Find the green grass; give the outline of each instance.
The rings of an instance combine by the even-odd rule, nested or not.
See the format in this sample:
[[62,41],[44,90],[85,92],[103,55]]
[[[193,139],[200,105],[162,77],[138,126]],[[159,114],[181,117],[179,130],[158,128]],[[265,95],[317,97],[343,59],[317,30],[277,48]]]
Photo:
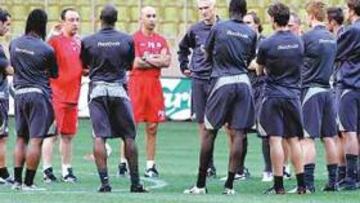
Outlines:
[[[109,141],[113,151],[109,161],[109,169],[111,176],[111,181],[114,192],[110,194],[100,194],[96,192],[99,182],[94,163],[84,160],[83,156],[92,150],[91,128],[88,120],[81,120],[78,134],[75,140],[73,165],[74,169],[80,180],[79,184],[71,184],[59,183],[47,185],[43,183],[41,173],[37,173],[36,181],[39,186],[48,188],[46,192],[25,192],[13,191],[7,187],[0,185],[0,202],[48,202],[52,203],[61,202],[87,202],[129,202],[133,203],[154,202],[244,202],[248,203],[265,202],[274,202],[278,203],[287,202],[359,202],[360,196],[359,191],[351,192],[325,193],[319,191],[326,182],[326,168],[324,162],[323,148],[319,144],[318,162],[316,174],[318,193],[311,195],[300,196],[296,195],[274,196],[266,196],[261,193],[272,184],[260,181],[263,165],[260,140],[254,135],[249,135],[249,147],[246,165],[250,170],[252,176],[250,180],[236,183],[235,187],[237,194],[231,197],[221,196],[223,182],[217,179],[209,180],[208,184],[209,194],[202,196],[189,196],[182,194],[183,190],[195,183],[198,164],[199,143],[196,124],[192,123],[169,122],[161,125],[159,130],[158,141],[157,163],[160,174],[160,180],[168,183],[165,187],[154,189],[148,194],[130,194],[128,190],[130,180],[116,177],[119,149],[118,139]],[[219,177],[223,177],[227,170],[228,149],[226,137],[223,132],[218,137],[216,142],[215,159]],[[145,165],[144,127],[140,125],[137,140],[140,157],[140,168],[142,175]],[[9,154],[8,152],[9,165],[12,165],[12,151],[15,135],[10,135],[8,144]],[[55,153],[54,164],[56,175],[60,177],[60,168],[58,152],[56,149]],[[286,188],[291,189],[295,184],[295,180],[286,181]],[[156,183],[145,180],[145,186],[154,187]],[[12,121],[10,127],[14,126]]]

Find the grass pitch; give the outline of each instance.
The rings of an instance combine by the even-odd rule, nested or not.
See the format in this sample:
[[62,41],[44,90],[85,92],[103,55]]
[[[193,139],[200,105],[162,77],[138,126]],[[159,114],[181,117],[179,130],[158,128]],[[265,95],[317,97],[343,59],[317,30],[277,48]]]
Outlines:
[[[264,190],[272,185],[272,183],[261,183],[263,164],[260,139],[253,134],[249,134],[249,145],[246,165],[251,171],[251,180],[235,182],[235,188],[238,194],[230,197],[221,195],[224,183],[219,179],[227,174],[228,151],[227,138],[223,132],[219,133],[216,143],[214,157],[218,175],[218,179],[207,180],[209,195],[191,196],[182,194],[183,190],[195,183],[198,164],[199,142],[196,123],[186,122],[170,122],[160,125],[158,136],[157,166],[160,173],[160,179],[142,179],[145,185],[152,190],[149,194],[129,194],[129,179],[116,177],[117,167],[119,159],[119,140],[110,140],[109,142],[113,150],[108,163],[109,170],[113,192],[109,194],[100,194],[96,192],[99,182],[94,162],[84,160],[84,155],[92,151],[91,127],[89,120],[84,119],[79,122],[79,132],[74,141],[74,149],[73,168],[80,181],[76,184],[57,183],[53,184],[46,184],[42,183],[41,164],[36,177],[36,183],[41,187],[45,187],[48,191],[40,192],[24,192],[14,191],[5,186],[0,186],[0,203],[16,202],[33,203],[46,202],[52,203],[69,202],[86,203],[95,202],[99,203],[106,202],[129,202],[133,203],[154,202],[242,202],[250,203],[265,202],[281,203],[286,202],[310,202],[314,203],[321,202],[360,202],[360,194],[359,190],[351,192],[324,193],[320,191],[326,180],[327,176],[323,148],[318,142],[318,162],[316,170],[316,178],[317,190],[316,194],[299,196],[292,193],[281,197],[272,195],[268,196],[261,194]],[[144,125],[139,125],[137,141],[139,151],[140,171],[143,176],[145,162]],[[14,145],[15,135],[11,133],[8,144],[8,165],[12,167],[12,150]],[[54,164],[55,174],[60,178],[60,160],[57,147],[55,151]],[[294,179],[285,182],[286,189],[291,189],[296,184]],[[13,132],[13,120],[10,125],[10,131]]]

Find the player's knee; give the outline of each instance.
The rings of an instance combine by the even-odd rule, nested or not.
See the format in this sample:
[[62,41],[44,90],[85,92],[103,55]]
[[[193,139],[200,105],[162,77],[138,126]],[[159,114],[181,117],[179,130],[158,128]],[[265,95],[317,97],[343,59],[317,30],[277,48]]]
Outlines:
[[147,132],[149,136],[156,136],[157,132],[158,124],[156,123],[152,123],[148,125],[147,128]]
[[61,139],[61,141],[64,143],[68,144],[71,143],[72,139],[72,137],[70,136],[63,136],[62,134]]

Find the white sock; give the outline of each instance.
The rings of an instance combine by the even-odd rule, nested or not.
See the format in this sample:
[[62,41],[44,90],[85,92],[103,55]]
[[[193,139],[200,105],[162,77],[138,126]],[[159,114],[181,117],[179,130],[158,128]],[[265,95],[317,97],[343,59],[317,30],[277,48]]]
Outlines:
[[147,160],[146,165],[146,169],[152,168],[155,164],[155,161],[153,160]]
[[127,159],[125,158],[121,158],[120,161],[122,163],[126,163],[127,165]]
[[47,169],[52,167],[52,165],[50,164],[43,164],[43,171],[45,171]]
[[71,165],[69,164],[63,164],[62,167],[62,175],[64,178],[67,174],[68,176],[68,168],[71,168]]

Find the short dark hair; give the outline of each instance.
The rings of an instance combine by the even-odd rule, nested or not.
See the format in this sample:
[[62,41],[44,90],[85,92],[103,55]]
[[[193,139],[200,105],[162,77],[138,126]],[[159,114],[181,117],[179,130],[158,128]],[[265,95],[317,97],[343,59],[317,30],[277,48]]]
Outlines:
[[26,24],[25,33],[28,34],[31,32],[33,32],[37,34],[44,40],[46,36],[46,27],[48,19],[45,11],[41,9],[34,9],[29,15],[27,19]]
[[348,5],[349,9],[354,10],[356,15],[360,16],[360,0],[348,0],[346,1],[347,3],[347,7]]
[[278,24],[280,26],[285,26],[288,24],[290,16],[290,11],[289,7],[282,3],[275,3],[271,5],[270,5],[267,11],[268,14],[273,18],[274,18],[274,22]]
[[251,11],[246,14],[249,15],[252,17],[255,24],[258,25],[258,31],[260,34],[263,30],[262,23],[261,25],[261,20],[255,11]]
[[112,5],[110,4],[106,4],[102,10],[101,9],[100,19],[103,23],[114,26],[117,20],[118,12],[116,8]]
[[237,16],[242,17],[246,15],[247,11],[247,4],[246,0],[231,0],[229,6],[229,13],[230,17]]
[[69,10],[70,11],[78,12],[73,8],[70,7],[68,8],[63,9],[60,15],[61,20],[63,20],[64,22],[66,15],[66,14]]
[[344,13],[342,9],[343,8],[337,7],[331,7],[327,9],[327,15],[328,21],[334,20],[338,25],[342,25],[344,21]]
[[1,22],[5,22],[9,19],[7,18],[11,18],[11,16],[9,12],[7,10],[3,9],[0,8],[0,20]]

